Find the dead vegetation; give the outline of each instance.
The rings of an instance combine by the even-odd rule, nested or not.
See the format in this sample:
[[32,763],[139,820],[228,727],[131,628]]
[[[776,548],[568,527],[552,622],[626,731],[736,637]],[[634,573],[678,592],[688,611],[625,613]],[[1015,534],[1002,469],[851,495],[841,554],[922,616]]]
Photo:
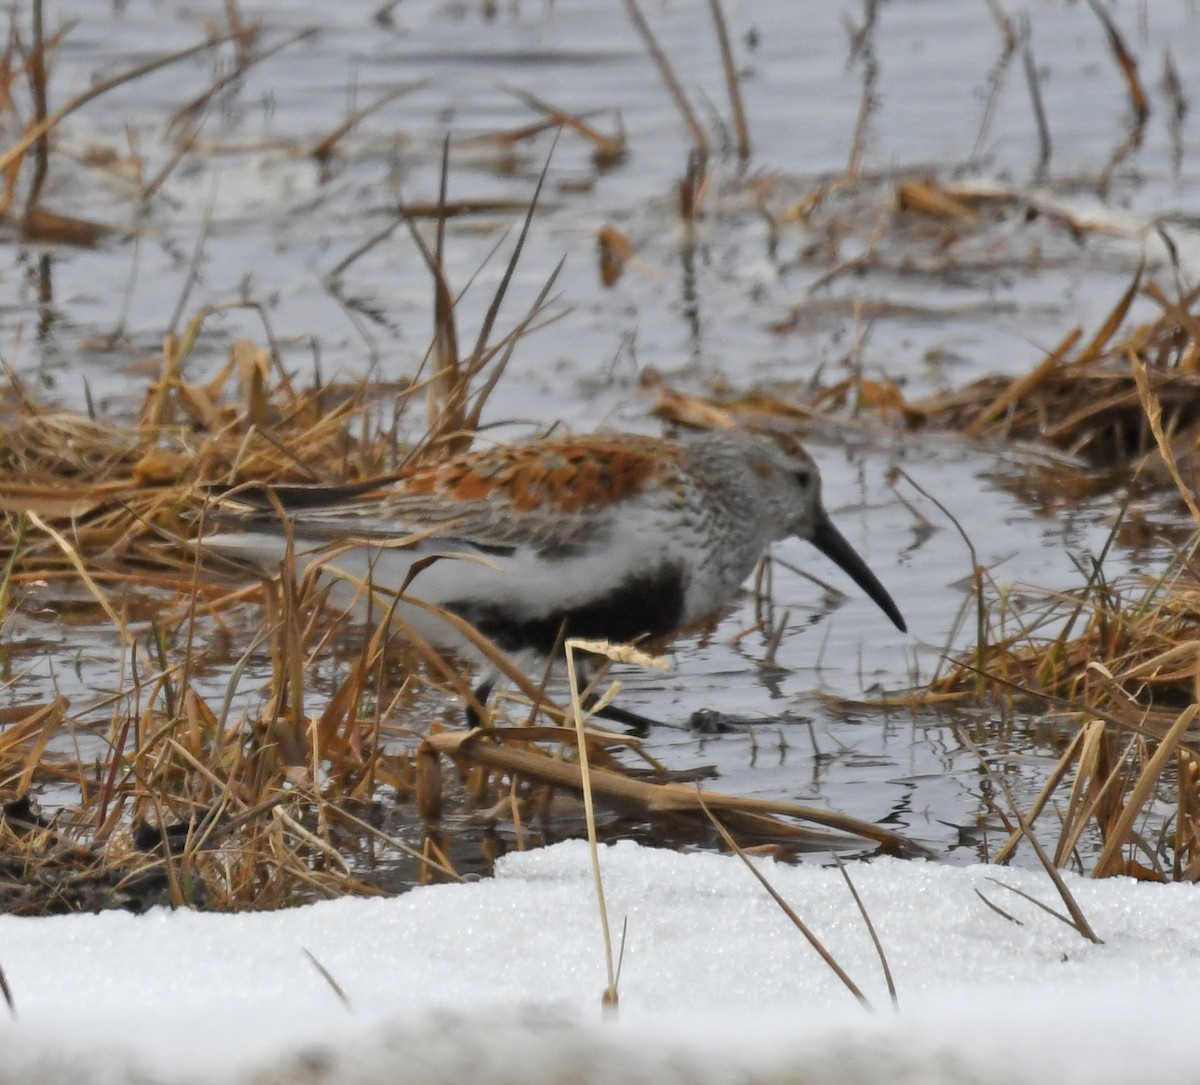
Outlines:
[[[475,701],[461,669],[412,637],[397,637],[386,619],[363,629],[324,609],[320,587],[287,565],[278,583],[266,587],[201,562],[194,546],[212,494],[246,484],[377,478],[416,458],[448,456],[470,443],[484,404],[519,340],[546,320],[555,270],[529,310],[503,335],[495,330],[524,232],[471,347],[463,350],[454,291],[443,274],[444,212],[430,242],[407,220],[434,283],[434,336],[426,364],[406,385],[297,387],[285,371],[264,320],[266,346],[238,339],[218,372],[203,383],[189,378],[189,359],[211,313],[198,314],[179,336],[168,335],[138,414],[127,424],[107,424],[44,406],[12,373],[0,404],[7,436],[0,465],[7,482],[0,494],[3,622],[27,631],[39,608],[71,613],[118,643],[117,685],[85,703],[20,701],[21,674],[11,676],[0,741],[0,795],[6,802],[0,830],[0,908],[25,913],[169,902],[215,908],[273,907],[305,899],[456,876],[455,857],[496,846],[484,827],[499,823],[518,846],[579,825],[572,797],[581,790],[575,733],[561,726],[565,713],[494,649],[481,645],[526,695],[494,717]],[[590,729],[586,734],[595,797],[611,812],[603,828],[663,818],[708,835],[693,773],[673,773],[639,753],[637,740]],[[752,841],[785,849],[878,846],[904,855],[912,847],[889,830],[829,811],[711,794],[705,800]],[[439,718],[466,702],[489,718],[483,732],[446,731]],[[398,428],[424,405],[426,437],[411,447],[397,439]],[[261,629],[244,631],[247,600],[266,611]],[[55,796],[50,817],[30,801],[36,794]],[[412,729],[416,704],[427,706],[421,728]],[[465,823],[466,848],[448,826]]]
[[[1005,720],[1014,708],[1047,713],[1046,724],[1061,737],[1063,755],[1027,818],[1042,835],[1056,837],[1055,864],[1086,869],[1098,876],[1126,874],[1157,880],[1200,878],[1200,731],[1194,716],[1200,693],[1200,588],[1194,540],[1177,553],[1162,575],[1108,582],[1101,557],[1078,591],[1052,592],[1005,587],[976,567],[977,644],[930,687],[901,703],[931,706],[975,700],[994,707]],[[833,414],[841,425],[914,433],[935,430],[994,445],[1043,443],[1055,452],[1053,470],[1039,462],[1020,481],[1033,494],[1121,489],[1132,495],[1174,502],[1200,528],[1196,481],[1200,434],[1200,288],[1178,289],[1174,298],[1140,269],[1098,330],[1071,329],[1036,368],[1014,377],[988,377],[950,391],[909,399],[895,382],[857,372],[784,398],[765,390],[697,398],[656,382],[657,412],[671,422],[691,426],[780,425],[819,431]],[[897,186],[897,214],[936,219],[950,232],[975,229],[1003,195],[908,179]],[[992,812],[1012,834],[992,858],[1008,862],[1023,836],[1018,812],[995,802]],[[1159,309],[1158,318],[1128,328],[1129,309],[1141,297]],[[1102,841],[1095,861],[1084,862],[1077,845],[1090,830]],[[1112,544],[1125,524],[1114,524]]]
[[[1096,876],[1127,874],[1151,881],[1200,879],[1200,732],[1196,722],[1200,685],[1200,629],[1196,607],[1200,586],[1193,560],[1194,544],[1156,580],[1141,577],[1108,583],[1099,564],[1081,589],[1060,593],[1002,590],[987,579],[979,587],[990,601],[982,638],[969,657],[961,658],[921,696],[934,703],[980,699],[999,708],[1002,735],[1013,710],[1041,714],[1048,740],[1063,752],[1025,818],[1041,837],[1055,839],[1054,863],[1084,869]],[[1012,835],[992,854],[995,862],[1008,862],[1024,837],[1016,811],[1001,804],[994,811]],[[1085,864],[1078,851],[1082,837],[1095,830],[1102,844],[1096,856]]]
[[[168,901],[226,908],[275,906],[316,895],[380,891],[379,867],[408,863],[408,880],[454,877],[454,822],[464,817],[500,825],[519,846],[553,823],[578,827],[581,777],[564,711],[508,664],[523,693],[480,733],[437,724],[419,734],[397,723],[400,707],[422,701],[440,716],[451,704],[438,687],[469,703],[472,693],[453,664],[378,629],[351,629],[323,611],[317,585],[288,576],[264,598],[268,619],[239,657],[223,662],[228,684],[221,698],[202,688],[206,647],[257,587],[202,567],[184,541],[197,531],[210,492],[242,483],[370,478],[394,469],[406,455],[436,456],[463,446],[497,367],[543,314],[546,290],[509,335],[488,346],[499,299],[472,353],[461,358],[452,293],[441,271],[441,232],[425,250],[435,287],[437,323],[428,376],[391,390],[387,417],[378,416],[379,388],[296,389],[271,350],[240,340],[217,375],[203,385],[186,379],[188,351],[202,331],[204,314],[167,345],[136,422],[119,428],[43,408],[12,378],[4,404],[8,428],[3,501],[5,621],[20,621],[20,602],[70,589],[96,622],[108,622],[123,646],[122,687],[80,712],[61,699],[7,708],[0,738],[0,786],[6,799],[1,887],[9,910],[36,911]],[[1012,835],[993,857],[1006,862],[1027,830],[1056,835],[1055,864],[1078,865],[1080,838],[1095,830],[1103,842],[1092,873],[1195,880],[1200,873],[1200,727],[1195,723],[1200,656],[1195,568],[1188,551],[1155,583],[1108,584],[1100,566],[1082,591],[1051,596],[1038,610],[979,576],[984,607],[976,649],[909,706],[966,698],[1049,708],[1047,723],[1064,733],[1062,758],[1031,811],[993,810]],[[1181,393],[1197,356],[1189,296],[1155,323],[1115,338],[1136,283],[1100,333],[1080,350],[1078,333],[1032,374],[1005,383],[982,382],[939,407],[899,403],[865,382],[815,390],[805,405],[755,396],[710,403],[661,390],[660,411],[692,426],[841,417],[852,398],[908,429],[936,423],[995,440],[1072,429],[1070,452],[1150,462],[1192,503],[1178,463],[1196,441],[1191,403]],[[637,740],[593,730],[587,736],[592,792],[618,827],[621,816],[702,823],[706,805],[743,839],[774,847],[841,847],[866,840],[903,855],[910,845],[878,827],[815,809],[696,792],[693,774],[671,772],[639,752]],[[399,417],[423,403],[430,405],[429,440],[407,449],[395,440]],[[48,820],[28,800],[49,787],[76,796]],[[250,707],[239,683],[253,664],[262,692]],[[89,753],[63,754],[64,736]],[[340,660],[332,683],[321,660]],[[1097,379],[1114,393],[1096,396]]]
[[[361,627],[324,608],[321,587],[286,564],[278,583],[265,585],[200,558],[191,541],[202,532],[211,495],[249,483],[345,482],[384,476],[406,463],[450,455],[472,443],[483,408],[519,342],[551,319],[555,268],[525,314],[500,333],[500,315],[541,187],[540,181],[499,285],[470,341],[458,324],[459,293],[445,276],[446,223],[454,215],[512,212],[507,201],[449,200],[447,143],[437,200],[405,202],[389,225],[339,263],[327,280],[335,297],[352,262],[405,227],[430,274],[434,331],[425,360],[404,384],[300,385],[288,371],[264,310],[249,302],[235,306],[261,318],[261,339],[238,338],[217,371],[198,379],[194,351],[225,307],[203,310],[181,326],[203,239],[159,356],[138,366],[155,374],[132,416],[109,423],[47,405],[12,371],[0,395],[0,559],[0,627],[8,644],[0,738],[0,910],[26,914],[167,902],[211,908],[263,908],[348,892],[371,893],[485,867],[497,850],[581,830],[579,741],[586,741],[592,794],[603,809],[602,833],[653,820],[696,839],[711,839],[704,803],[758,846],[781,848],[876,847],[909,854],[911,845],[887,829],[816,808],[695,792],[707,769],[674,773],[645,755],[636,739],[589,728],[581,740],[539,685],[483,644],[520,691],[492,711],[476,702],[462,668],[380,620]],[[41,3],[36,1],[29,44],[14,29],[7,51],[3,213],[25,239],[91,244],[105,228],[42,206],[43,181],[55,162],[53,136],[63,119],[113,88],[188,57],[223,48],[235,54],[166,127],[177,148],[156,171],[133,149],[137,199],[150,201],[179,162],[198,151],[201,128],[215,102],[252,67],[302,39],[306,32],[272,43],[230,3],[225,28],[193,46],[110,77],[54,109],[50,59],[60,37],[43,33]],[[20,694],[42,611],[84,626],[114,646],[113,688],[28,702]],[[622,160],[625,141],[516,87],[507,89],[541,117],[526,128],[485,137],[501,153],[551,127],[589,141],[598,172]],[[356,124],[421,84],[408,83],[384,91],[311,146],[294,149],[330,164]],[[713,4],[742,159],[749,154],[749,138],[720,8]],[[463,703],[488,720],[482,732],[457,729]],[[703,161],[695,164],[693,208],[698,212],[706,175]],[[32,113],[21,113],[15,80],[23,74]]]
[[[1012,377],[991,376],[942,392],[910,399],[895,381],[853,368],[854,356],[842,360],[852,373],[792,391],[785,399],[766,389],[700,398],[659,386],[657,411],[664,419],[686,425],[782,424],[813,425],[832,412],[849,412],[865,426],[877,419],[905,431],[938,430],[993,444],[1019,442],[1044,445],[1072,459],[1065,471],[1089,475],[1113,488],[1127,483],[1173,491],[1176,486],[1151,429],[1140,380],[1158,406],[1173,455],[1185,477],[1192,480],[1200,430],[1200,288],[1179,289],[1174,298],[1140,269],[1097,330],[1073,327],[1033,370]],[[934,243],[941,248],[984,228],[985,222],[1028,213],[1051,214],[1012,190],[945,185],[928,180],[903,179],[894,186],[895,207],[888,229],[896,234],[910,218],[932,221],[945,236]],[[823,189],[797,204],[770,213],[781,222],[795,215],[813,216],[821,204],[836,197],[834,189]],[[1126,323],[1136,300],[1147,299],[1160,311],[1158,317],[1130,329]],[[1067,219],[1059,209],[1057,230],[1097,233],[1099,226]],[[837,273],[882,269],[870,252]],[[946,256],[940,266],[946,271],[969,271],[958,257]],[[874,314],[866,302],[855,313],[868,321]],[[1044,485],[1059,486],[1060,479],[1045,477]],[[776,329],[784,335],[791,329],[785,322]],[[824,229],[838,230],[836,220]]]
[[[385,475],[412,458],[444,456],[471,443],[484,405],[519,341],[547,320],[556,271],[526,313],[499,337],[495,327],[524,235],[473,343],[466,346],[456,319],[457,295],[444,274],[445,223],[452,215],[511,209],[505,202],[449,201],[444,189],[437,200],[409,203],[372,245],[407,227],[431,274],[434,332],[426,364],[404,385],[300,385],[290,376],[264,317],[262,341],[237,340],[217,374],[200,381],[188,362],[212,312],[200,312],[179,335],[168,335],[137,417],[111,424],[46,406],[12,373],[1,394],[0,630],[29,632],[35,608],[52,607],[102,631],[119,645],[118,683],[89,702],[21,700],[23,654],[7,649],[0,728],[0,910],[28,913],[172,902],[214,908],[255,908],[448,877],[506,847],[580,830],[578,738],[535,682],[506,665],[525,696],[504,702],[485,730],[461,731],[456,715],[473,694],[457,666],[379,626],[358,629],[324,610],[318,585],[288,574],[269,588],[201,564],[192,547],[211,493],[246,483],[350,481]],[[1106,583],[1099,569],[1080,591],[1050,597],[1036,614],[979,577],[987,608],[975,650],[908,706],[975,698],[1002,708],[1034,704],[1067,734],[1063,757],[1031,811],[994,810],[1013,835],[993,856],[1006,862],[1023,838],[1022,822],[1057,838],[1054,863],[1071,866],[1084,833],[1098,831],[1103,844],[1092,872],[1194,880],[1200,875],[1200,725],[1200,635],[1192,551],[1155,582]],[[1174,493],[1194,508],[1192,477],[1200,434],[1198,289],[1170,297],[1139,273],[1098,331],[1071,330],[1033,371],[910,401],[894,383],[857,372],[784,401],[764,392],[705,400],[660,387],[660,414],[683,425],[881,423],[906,433],[938,429],[989,442],[1041,441],[1080,462],[1073,470]],[[608,812],[602,828],[615,835],[647,820],[710,841],[705,809],[760,849],[868,847],[909,855],[909,843],[879,826],[808,807],[696,792],[705,769],[673,773],[640,750],[637,740],[592,729],[586,735],[592,794]],[[7,181],[1,210],[28,238],[94,239],[100,227],[46,211],[39,198],[54,125],[115,81],[48,112],[41,17],[30,50],[9,46],[5,78],[26,72],[36,108],[0,160]],[[1066,234],[1088,228],[1017,193],[907,178],[896,186],[895,216],[936,226],[946,245],[998,214],[1053,214]],[[598,171],[622,160],[626,141],[522,91],[512,91],[540,117],[525,128],[487,137],[502,152],[552,126],[589,141]],[[689,224],[712,199],[704,129],[678,90],[695,151],[680,189],[680,219]],[[770,182],[759,177],[742,190],[776,232],[837,197],[833,183],[784,208],[772,207]],[[288,42],[255,52],[259,27],[232,24],[226,33],[156,65],[233,42],[240,72]],[[180,153],[140,187],[146,199],[191,146],[218,81],[177,117]],[[325,163],[355,124],[412,86],[388,90],[306,151]],[[606,227],[599,240],[612,279],[637,258],[621,233]],[[735,78],[729,80],[739,158],[751,146]],[[1159,307],[1159,319],[1126,331],[1128,311],[1139,296]],[[832,265],[825,281],[866,268],[877,254]],[[866,128],[873,102],[867,77],[859,128]],[[852,183],[862,148],[858,137],[845,180]],[[424,428],[425,439],[406,445],[401,429]],[[862,28],[862,64],[870,69],[869,27]],[[266,617],[247,631],[248,600]],[[30,799],[52,794],[51,816]],[[430,239],[414,222],[433,220]]]
[[[7,801],[0,836],[0,906],[9,911],[36,912],[167,901],[217,908],[270,907],[322,895],[375,891],[401,865],[403,881],[455,876],[446,822],[505,823],[518,842],[543,836],[566,797],[581,790],[573,732],[561,729],[563,713],[497,652],[496,658],[533,700],[507,708],[484,732],[408,728],[416,702],[443,716],[472,699],[465,675],[426,646],[395,637],[387,622],[364,630],[324,611],[318,586],[288,573],[264,595],[260,586],[201,563],[187,540],[201,530],[209,494],[241,483],[374,477],[391,470],[402,455],[435,455],[460,446],[474,399],[469,390],[489,378],[449,353],[436,363],[438,376],[393,391],[394,412],[429,398],[436,400],[427,442],[406,451],[394,439],[395,416],[378,419],[379,388],[294,389],[266,350],[239,340],[220,374],[201,386],[185,379],[187,346],[201,330],[199,318],[180,344],[168,339],[159,379],[150,386],[137,422],[121,428],[42,408],[13,379],[3,405],[9,438],[2,469],[14,482],[0,495],[4,625],[28,629],[30,612],[66,606],[120,643],[120,685],[86,705],[19,702],[14,674],[0,734],[0,795]],[[704,820],[689,774],[673,773],[643,756],[631,763],[617,754],[638,749],[636,739],[588,732],[595,797],[609,809],[639,819]],[[706,799],[750,838],[787,847],[860,846],[866,840],[903,853],[908,845],[892,832],[821,810],[714,795]],[[248,638],[235,636],[248,599],[265,606],[264,626]],[[452,307],[440,310],[439,343],[457,341]],[[31,794],[55,793],[58,813],[46,818],[29,802]],[[503,353],[484,341],[479,354],[496,365]],[[214,695],[212,674],[224,675],[225,689]],[[578,820],[568,801],[565,832]],[[528,725],[506,725],[509,711]]]

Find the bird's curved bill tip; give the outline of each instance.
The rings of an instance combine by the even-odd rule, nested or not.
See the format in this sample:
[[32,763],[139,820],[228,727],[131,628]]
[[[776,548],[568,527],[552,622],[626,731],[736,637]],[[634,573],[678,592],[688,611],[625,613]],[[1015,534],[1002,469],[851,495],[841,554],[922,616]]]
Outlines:
[[818,550],[833,561],[854,580],[857,585],[880,607],[900,631],[907,632],[907,625],[891,596],[859,555],[827,516],[821,516],[816,525],[809,540]]

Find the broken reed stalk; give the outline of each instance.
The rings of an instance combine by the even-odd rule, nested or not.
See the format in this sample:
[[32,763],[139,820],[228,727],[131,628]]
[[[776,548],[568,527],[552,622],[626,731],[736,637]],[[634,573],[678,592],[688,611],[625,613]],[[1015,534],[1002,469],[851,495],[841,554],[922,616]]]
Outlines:
[[1164,431],[1162,424],[1162,407],[1160,401],[1151,388],[1146,366],[1131,349],[1127,349],[1128,359],[1135,378],[1138,392],[1159,453],[1196,527],[1200,530],[1200,509],[1192,488],[1183,480],[1173,448]]
[[[163,372],[160,382],[160,389],[164,395],[167,389],[178,382],[182,374],[182,363],[190,352],[201,330],[203,324],[212,313],[211,309],[202,310],[193,317],[185,332],[183,342],[179,341],[176,333],[187,307],[191,293],[199,279],[202,257],[211,227],[217,192],[215,184],[210,192],[195,240],[186,273],[175,308],[167,325],[167,331],[163,338]],[[151,418],[151,424],[158,424],[168,419],[156,412]]]
[[381,94],[369,103],[350,113],[347,118],[314,144],[308,154],[322,164],[334,156],[338,143],[362,121],[387,105],[427,85],[429,79],[420,79],[401,84]]
[[352,1003],[344,989],[325,965],[306,947],[301,946],[302,951],[348,1012],[353,1010]]
[[593,147],[593,162],[600,168],[616,164],[624,158],[626,150],[624,134],[620,129],[616,137],[607,136],[585,122],[584,118],[592,114],[572,114],[553,106],[523,89],[501,82],[500,88],[514,96],[531,108],[545,114],[545,120],[507,133],[479,137],[488,141],[509,144],[538,135],[549,128],[570,130],[588,141]]
[[968,161],[973,164],[979,163],[983,147],[991,126],[1007,72],[1015,55],[1018,42],[1018,35],[1012,19],[1001,8],[998,0],[986,0],[1002,37],[1002,48],[998,58],[989,71],[986,79],[987,93],[979,125]]
[[594,642],[568,637],[564,645],[573,720],[577,738],[577,752],[581,777],[587,831],[592,863],[593,879],[604,945],[607,982],[602,998],[602,1005],[606,1011],[614,1012],[619,1003],[612,941],[600,865],[584,716],[574,658],[575,651],[594,651]]
[[847,885],[867,929],[881,966],[892,1004],[894,1009],[899,1010],[898,995],[893,976],[883,947],[873,922],[849,874],[848,868],[836,852],[831,852],[831,856]]
[[[757,832],[763,840],[795,840],[811,847],[859,847],[864,839],[878,844],[890,854],[929,857],[930,852],[906,838],[866,820],[805,804],[707,791],[706,804],[721,810],[745,832]],[[434,750],[456,759],[485,766],[557,788],[582,791],[582,780],[578,766],[545,753],[499,740],[514,737],[502,732],[489,733],[485,742],[479,733],[440,732],[425,739]],[[618,767],[591,767],[590,782],[593,793],[617,808],[633,807],[648,817],[659,815],[702,814],[691,786],[668,779],[664,782],[650,781],[630,775]],[[785,819],[811,823],[835,831],[819,833]]]
[[12,534],[9,556],[0,575],[0,630],[9,613],[10,590],[13,573],[22,550],[28,523],[28,513],[22,512],[17,514],[15,529]]
[[0,993],[4,1000],[12,1019],[16,1021],[17,1015],[15,1000],[11,989],[4,971],[2,965],[0,965]]
[[[1029,893],[1014,886],[1009,885],[998,878],[989,876],[988,880],[1000,888],[1032,904],[1047,914],[1058,920],[1066,925],[1074,928],[1075,925],[1071,918]],[[985,903],[997,911],[1001,911],[984,898]],[[1014,923],[1020,921],[1013,919]]]
[[1128,132],[1112,153],[1097,179],[1097,187],[1101,194],[1106,194],[1112,173],[1131,151],[1140,146],[1144,136],[1145,126],[1150,114],[1149,103],[1137,72],[1137,62],[1128,48],[1123,37],[1109,13],[1095,0],[1089,0],[1089,5],[1105,29],[1109,45],[1125,80],[1133,113],[1133,119]]
[[[1071,750],[1077,750],[1075,774],[1068,797],[1067,808],[1061,817],[1062,823],[1054,857],[1056,865],[1063,867],[1076,855],[1080,840],[1094,818],[1099,819],[1099,811],[1117,796],[1122,769],[1136,742],[1131,739],[1126,749],[1110,759],[1112,766],[1106,777],[1103,773],[1104,747],[1113,743],[1113,735],[1109,733],[1104,720],[1091,720],[1077,734],[1078,741],[1072,743]],[[1019,832],[1014,834],[1009,842],[1019,842]],[[1068,763],[1065,753],[1059,765],[1065,767]],[[1031,811],[1031,822],[1037,814]]]
[[1184,121],[1188,112],[1189,104],[1169,46],[1164,50],[1163,71],[1161,86],[1170,106],[1168,117],[1168,126],[1172,150],[1172,170],[1175,177],[1179,176],[1182,166],[1184,151]]
[[995,23],[1002,36],[1004,52],[1009,55],[1016,49],[1018,34],[1013,25],[1013,20],[1005,11],[998,0],[985,0]]
[[1200,704],[1192,704],[1182,712],[1140,773],[1134,786],[1125,798],[1122,812],[1112,829],[1093,870],[1093,877],[1103,877],[1118,871],[1117,862],[1118,852],[1128,844],[1134,823],[1151,797],[1156,784],[1169,759],[1175,754],[1180,740],[1200,713]]
[[47,524],[33,510],[26,513],[30,523],[52,539],[65,555],[88,590],[114,626],[121,634],[123,641],[128,636],[125,623],[117,613],[91,576],[78,551],[61,533]]
[[1006,920],[1018,926],[1024,926],[1023,922],[1010,913],[1004,910],[988,898],[976,887],[974,891],[979,900],[990,910],[999,915]]
[[877,105],[875,89],[878,77],[878,64],[874,54],[873,35],[876,22],[877,4],[872,0],[868,0],[866,7],[866,19],[863,27],[852,36],[851,60],[860,59],[863,73],[863,84],[845,172],[846,177],[853,181],[859,177],[866,150],[867,131],[870,119]]
[[[445,276],[443,254],[446,214],[438,214],[435,248],[431,251],[417,229],[414,218],[405,211],[410,233],[429,269],[434,285],[434,333],[433,342],[434,374],[429,384],[427,407],[430,425],[420,450],[435,448],[444,456],[469,446],[488,398],[503,373],[519,339],[528,332],[544,306],[562,265],[561,260],[524,318],[496,349],[488,343],[526,242],[558,138],[557,132],[526,210],[522,226],[504,272],[490,302],[469,357],[460,360],[458,349],[459,338],[455,315],[456,302]],[[445,207],[448,172],[449,137],[444,142],[438,207]],[[471,382],[490,364],[492,371],[470,401]]]
[[[1079,750],[1086,745],[1087,726],[1074,735],[1068,747],[1061,756],[1034,800],[1027,815],[1028,823],[1033,826],[1059,785],[1069,772]],[[1005,865],[1013,855],[1023,836],[1019,828],[1012,832],[1002,847],[989,860],[996,865]],[[1065,855],[1062,846],[1063,834],[1060,834],[1060,844],[1055,856],[1055,866],[1062,866],[1071,849],[1067,849]],[[1094,721],[1102,730],[1104,725],[1099,721]]]
[[[31,12],[32,22],[32,40],[28,66],[28,75],[31,96],[34,104],[34,126],[44,124],[47,116],[47,66],[45,54],[46,45],[43,32],[43,0],[33,0]],[[49,159],[49,129],[43,130],[34,145],[34,172],[28,190],[25,213],[27,218],[35,212],[48,171]]]
[[[525,216],[509,259],[479,329],[473,349],[466,365],[467,381],[477,375],[483,369],[488,344],[502,305],[521,257],[561,131],[561,128],[555,134],[527,208]],[[530,318],[536,313],[557,275],[557,268],[530,312]],[[474,405],[471,414],[476,425],[483,406],[483,398]],[[503,367],[494,375],[493,384],[503,372]]]
[[984,568],[980,563],[973,543],[961,523],[942,502],[918,484],[902,469],[898,473],[922,496],[933,503],[951,523],[967,548],[971,563],[973,585],[976,602],[976,629],[974,655],[978,676],[976,690],[978,696],[983,693],[984,669],[988,648],[987,606],[984,590]]
[[1093,12],[1104,27],[1110,48],[1125,79],[1136,125],[1140,127],[1144,125],[1150,114],[1149,101],[1137,72],[1137,62],[1108,11],[1096,0],[1089,0],[1089,5]]
[[[458,348],[458,337],[454,299],[445,274],[444,254],[446,217],[440,212],[435,222],[435,245],[431,254],[410,219],[410,232],[421,250],[434,287],[432,350],[434,369],[427,402],[427,416],[430,444],[436,446],[445,441],[448,453],[460,450],[471,442],[471,435],[463,433],[463,414],[465,407],[466,391]],[[448,186],[450,137],[448,133],[443,141],[438,194],[439,209],[445,207]]]

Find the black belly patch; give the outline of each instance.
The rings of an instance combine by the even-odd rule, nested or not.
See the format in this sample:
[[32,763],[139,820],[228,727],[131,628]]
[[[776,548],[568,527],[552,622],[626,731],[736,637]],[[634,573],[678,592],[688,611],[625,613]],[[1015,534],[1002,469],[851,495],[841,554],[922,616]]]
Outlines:
[[482,604],[469,601],[454,601],[444,604],[445,609],[463,618],[503,650],[513,652],[531,649],[544,654],[552,653],[564,628],[566,636],[629,642],[645,637],[656,638],[675,631],[682,621],[684,596],[683,572],[676,566],[667,566],[655,573],[630,578],[611,591],[575,607],[555,610],[544,614],[532,614],[517,599],[512,606],[492,603]]

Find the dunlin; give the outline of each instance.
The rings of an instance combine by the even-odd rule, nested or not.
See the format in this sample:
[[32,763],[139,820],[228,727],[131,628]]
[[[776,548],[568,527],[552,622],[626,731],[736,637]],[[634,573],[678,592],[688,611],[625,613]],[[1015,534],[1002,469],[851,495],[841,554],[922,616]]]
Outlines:
[[[275,573],[291,534],[299,570],[322,561],[339,580],[333,601],[362,608],[364,585],[376,594],[376,612],[387,610],[398,592],[457,615],[506,652],[547,656],[564,635],[621,641],[661,640],[731,601],[771,543],[792,535],[807,540],[844,570],[903,632],[905,623],[891,596],[829,519],[821,500],[821,482],[813,460],[792,436],[724,429],[674,441],[627,435],[593,435],[490,448],[368,482],[339,487],[286,486],[234,496],[217,507],[221,531],[204,539],[205,547]],[[431,644],[478,658],[477,652],[436,610],[401,600],[395,610],[404,623]]]

